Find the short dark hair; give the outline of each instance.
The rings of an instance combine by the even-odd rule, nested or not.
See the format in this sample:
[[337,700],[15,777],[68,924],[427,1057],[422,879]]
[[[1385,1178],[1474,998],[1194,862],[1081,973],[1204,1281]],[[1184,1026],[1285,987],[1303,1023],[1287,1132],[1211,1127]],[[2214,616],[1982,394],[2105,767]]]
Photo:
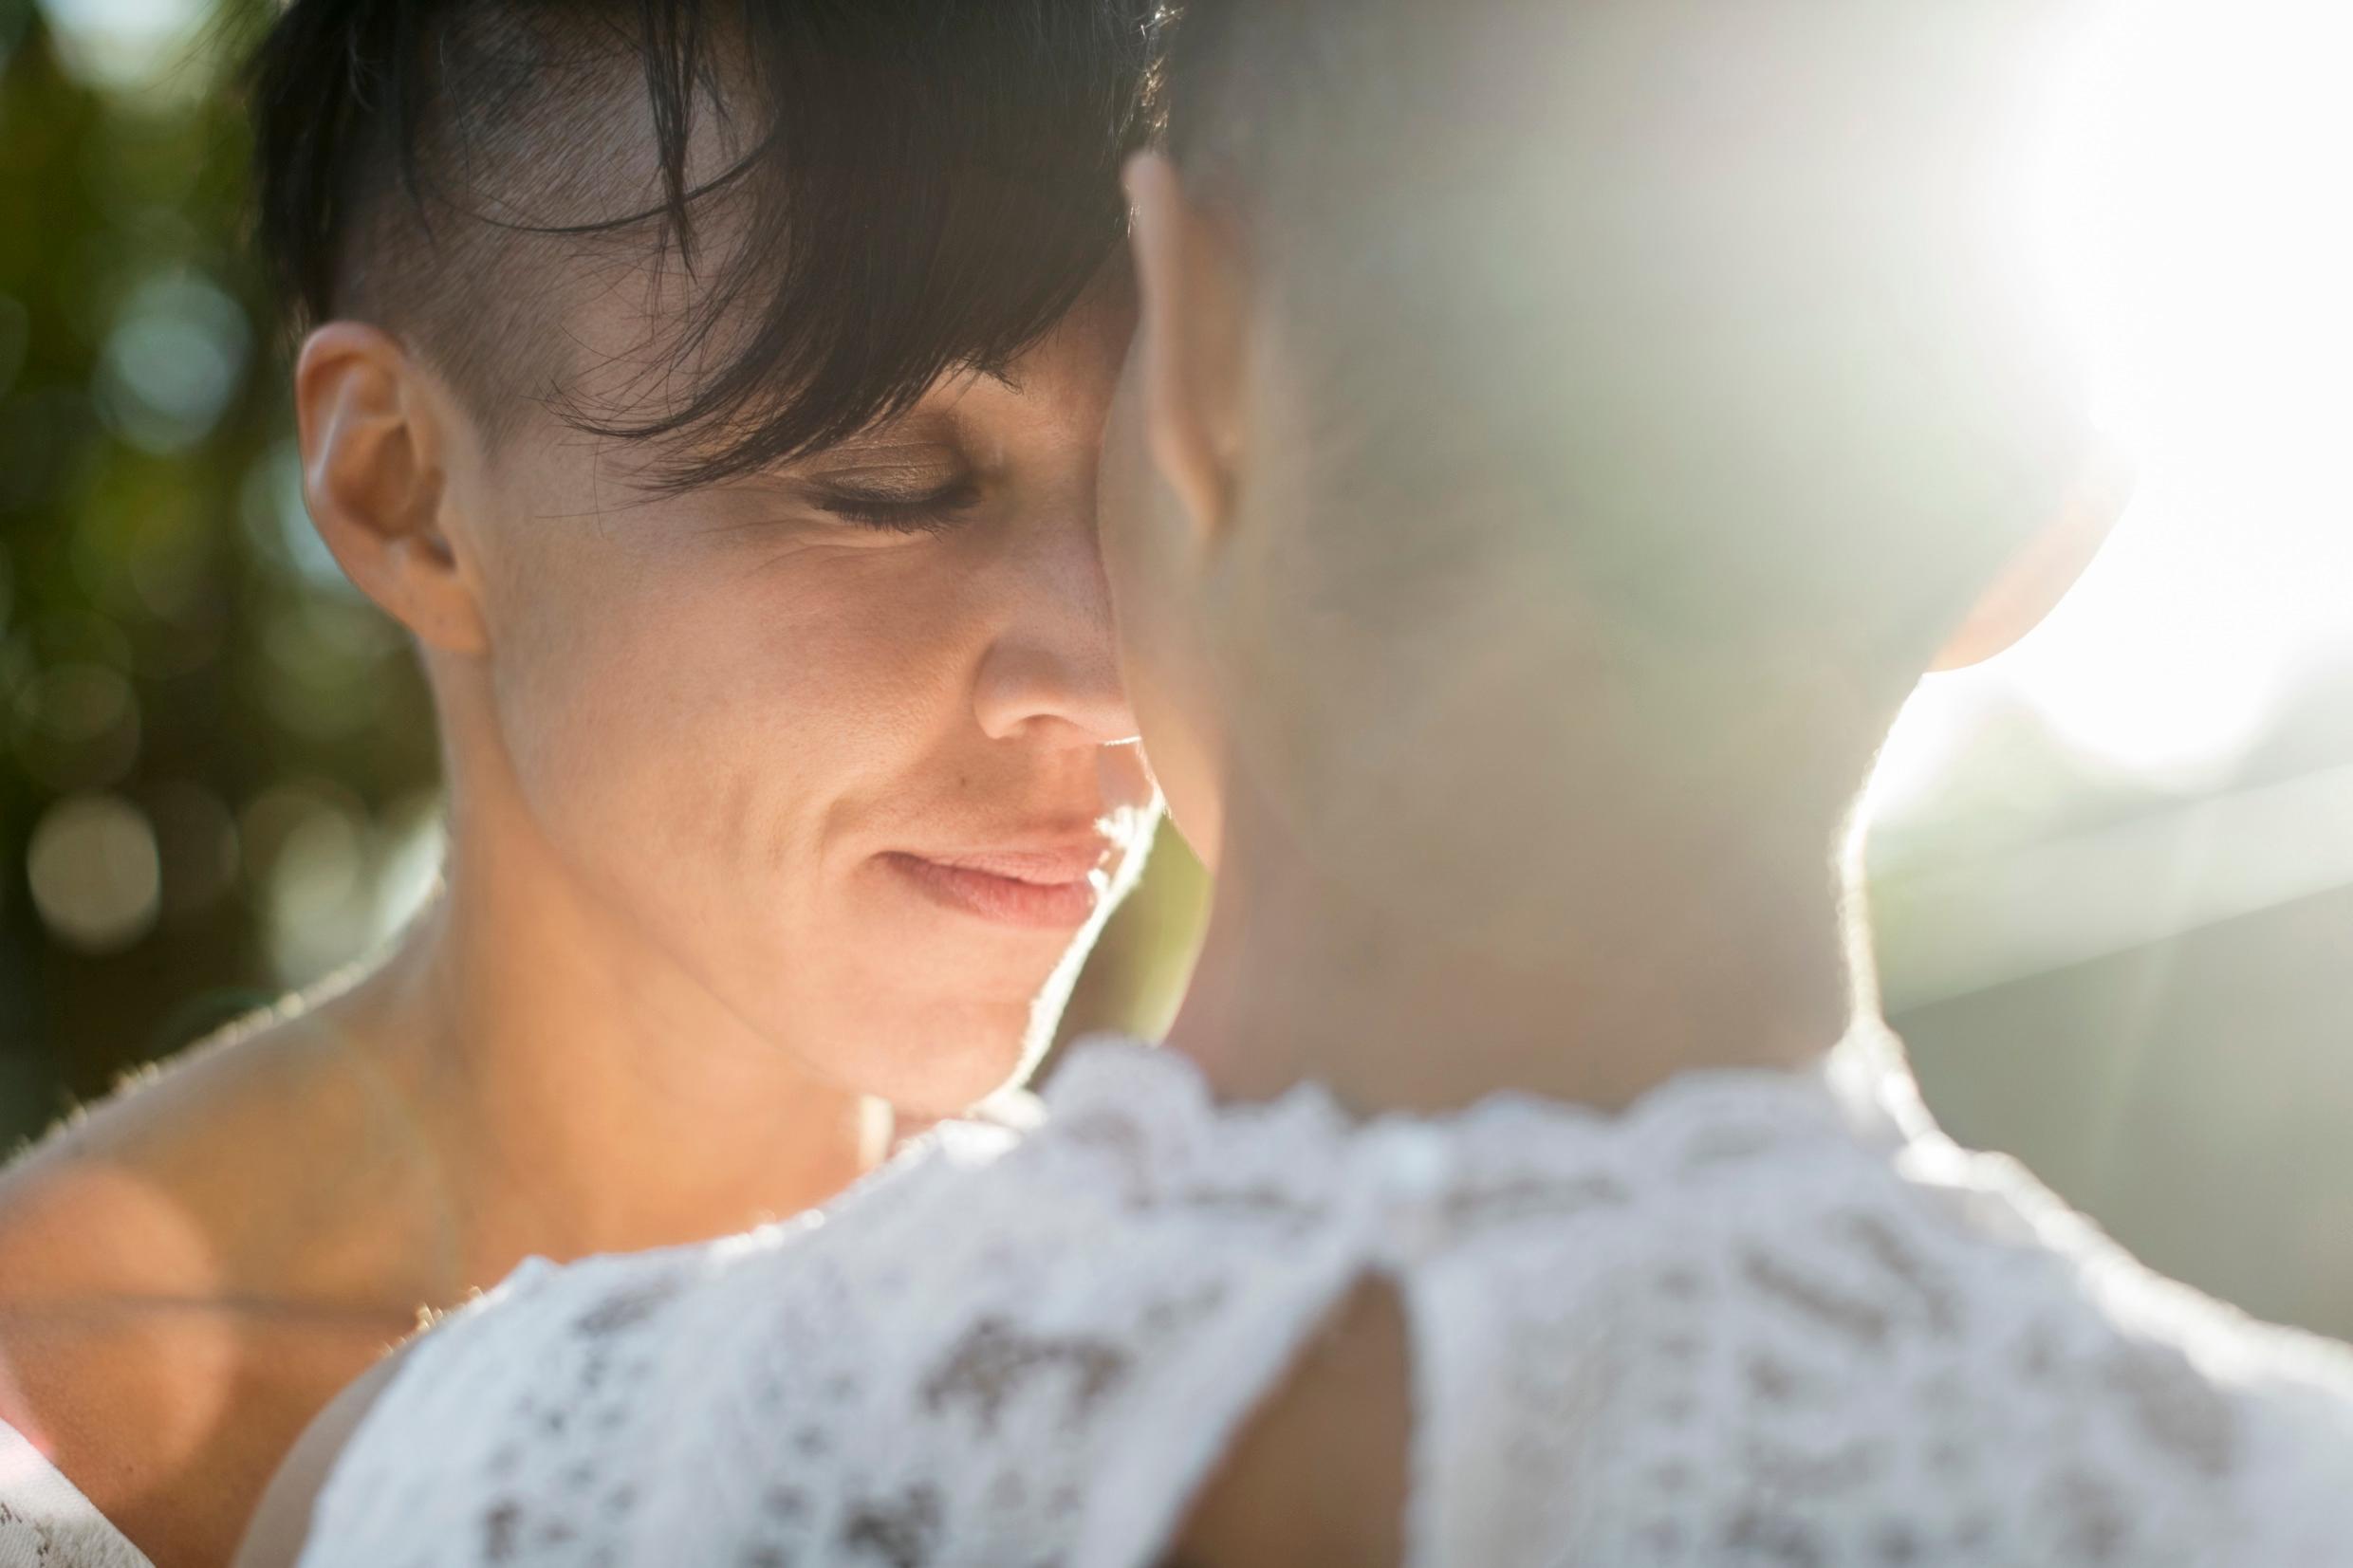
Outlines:
[[[252,57],[248,80],[254,123],[258,244],[295,327],[355,313],[400,334],[495,430],[533,397],[597,432],[673,443],[663,472],[674,485],[708,482],[810,452],[903,410],[955,367],[997,370],[1063,316],[1124,241],[1120,164],[1153,133],[1154,39],[1150,0],[290,0]],[[690,294],[645,369],[660,411],[639,417],[577,407],[561,385],[564,344],[545,277],[504,276],[530,257],[598,262],[646,257]]]

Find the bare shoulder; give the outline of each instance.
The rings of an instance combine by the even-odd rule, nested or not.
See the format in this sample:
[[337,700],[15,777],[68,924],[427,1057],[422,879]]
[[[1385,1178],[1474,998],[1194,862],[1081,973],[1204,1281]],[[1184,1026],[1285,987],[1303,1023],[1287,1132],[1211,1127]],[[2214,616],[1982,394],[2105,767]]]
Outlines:
[[129,1079],[108,1098],[73,1116],[0,1171],[0,1303],[130,1280],[199,1290],[268,1272],[289,1239],[286,1219],[364,1196],[368,1178],[398,1175],[398,1155],[416,1143],[404,1090],[361,1042],[361,1034],[340,999],[324,1006],[282,1005],[224,1029],[162,1066]]
[[[371,1114],[354,1074],[339,1067],[317,1015],[270,1016],[218,1036],[73,1118],[0,1172],[0,1417],[36,1440],[94,1503],[160,1562],[188,1532],[213,1540],[243,1521],[210,1517],[247,1503],[310,1412],[410,1325],[391,1296],[372,1290],[359,1243],[380,1228],[384,1191],[397,1182],[365,1130]],[[219,1511],[185,1505],[198,1494],[223,1499]]]

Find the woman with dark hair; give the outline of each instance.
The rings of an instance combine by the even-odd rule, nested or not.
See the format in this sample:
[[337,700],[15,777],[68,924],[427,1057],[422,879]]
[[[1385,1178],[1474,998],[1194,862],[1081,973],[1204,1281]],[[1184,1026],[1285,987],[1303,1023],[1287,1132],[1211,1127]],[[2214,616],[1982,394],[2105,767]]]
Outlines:
[[2026,270],[2001,242],[2048,66],[2076,17],[2050,4],[1190,0],[1169,58],[1169,147],[1131,165],[1142,326],[1107,445],[1102,534],[1134,699],[1172,810],[1220,877],[1199,968],[1164,1042],[1088,1042],[1056,1074],[1035,1130],[987,1167],[926,1145],[806,1227],[525,1275],[372,1372],[312,1430],[258,1519],[247,1568],[547,1567],[673,1563],[1424,1568],[2343,1567],[2353,1560],[2353,1352],[2251,1320],[2140,1266],[2006,1158],[1972,1156],[1936,1130],[1884,1024],[1839,868],[1871,761],[1923,672],[1990,655],[2030,628],[2092,554],[2121,496]]
[[322,535],[357,585],[414,634],[432,684],[447,763],[450,842],[443,892],[392,950],[356,980],[253,1021],[50,1138],[0,1179],[0,1561],[218,1563],[286,1448],[330,1395],[414,1325],[537,1254],[565,1258],[708,1238],[818,1204],[873,1166],[893,1139],[890,1112],[951,1118],[1019,1077],[1145,840],[1155,808],[1116,672],[1092,512],[1101,422],[1130,324],[1118,168],[1148,130],[1148,5],[1109,0],[893,4],[293,0],[253,68],[261,236],[304,337],[293,378],[307,502]]

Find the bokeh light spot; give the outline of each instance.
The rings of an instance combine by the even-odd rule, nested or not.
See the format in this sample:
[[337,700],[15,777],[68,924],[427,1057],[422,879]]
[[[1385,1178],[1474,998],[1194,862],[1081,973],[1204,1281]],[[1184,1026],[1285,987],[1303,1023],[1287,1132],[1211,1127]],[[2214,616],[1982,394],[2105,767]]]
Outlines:
[[[213,8],[207,0],[41,0],[63,63],[71,73],[91,84],[121,91],[169,84],[191,61],[192,49]],[[205,82],[177,83],[182,91],[200,90]]]
[[240,820],[247,876],[262,901],[265,938],[273,968],[284,985],[300,987],[316,981],[361,953],[374,932],[374,843],[367,808],[349,793],[324,782],[310,781],[269,789],[248,805]]
[[371,940],[390,939],[415,918],[440,886],[447,851],[446,822],[440,791],[429,788],[396,802],[384,814]]
[[252,539],[265,558],[290,570],[311,587],[336,596],[354,597],[358,594],[312,525],[304,496],[299,451],[292,439],[277,443],[248,470],[241,492],[241,515]]
[[79,795],[61,800],[46,813],[34,830],[28,854],[28,874],[33,902],[44,922],[60,942],[87,953],[102,954],[125,949],[152,929],[160,909],[160,861],[155,834],[146,817],[129,802],[110,795]]
[[131,293],[111,329],[101,357],[96,388],[100,409],[111,428],[132,446],[157,455],[186,452],[212,433],[242,378],[250,347],[250,329],[243,309],[215,285],[195,274],[175,272],[150,277]]

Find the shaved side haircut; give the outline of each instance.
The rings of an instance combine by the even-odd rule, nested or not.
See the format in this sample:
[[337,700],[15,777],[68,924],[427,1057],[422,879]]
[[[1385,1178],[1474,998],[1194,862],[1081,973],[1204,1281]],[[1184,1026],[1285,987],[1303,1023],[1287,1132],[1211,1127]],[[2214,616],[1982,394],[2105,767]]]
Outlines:
[[[1000,369],[1055,323],[1120,249],[1125,229],[1117,169],[1153,132],[1153,8],[1137,0],[291,0],[250,63],[260,243],[295,329],[343,316],[389,329],[450,382],[495,439],[535,402],[591,431],[664,443],[661,472],[677,487],[710,482],[804,455],[907,408],[947,371]],[[650,267],[647,339],[626,407],[587,407],[572,395],[573,355],[563,316],[579,295]]]

